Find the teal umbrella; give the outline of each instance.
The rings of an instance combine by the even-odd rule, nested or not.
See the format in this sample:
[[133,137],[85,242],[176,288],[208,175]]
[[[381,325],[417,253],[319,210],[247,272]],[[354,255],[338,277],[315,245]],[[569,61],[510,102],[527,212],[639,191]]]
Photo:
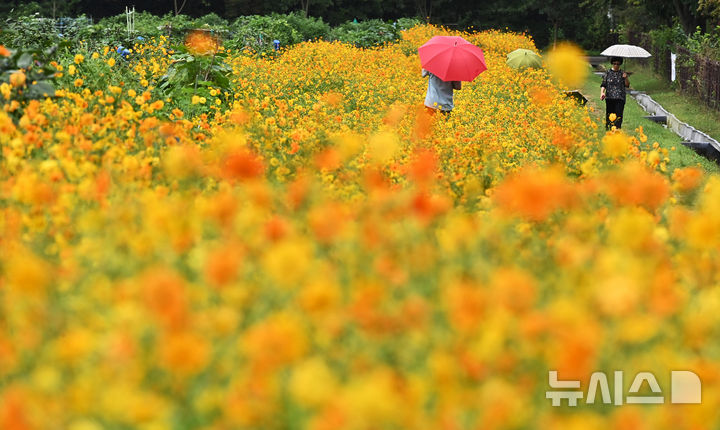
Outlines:
[[531,67],[538,68],[542,67],[542,59],[536,52],[526,49],[519,48],[507,54],[506,64],[515,69],[522,69]]

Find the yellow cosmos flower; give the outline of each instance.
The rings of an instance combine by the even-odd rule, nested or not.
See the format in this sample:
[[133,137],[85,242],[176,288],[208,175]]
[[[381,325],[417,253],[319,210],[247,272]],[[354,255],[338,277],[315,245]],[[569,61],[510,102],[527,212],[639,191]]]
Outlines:
[[586,78],[589,72],[589,66],[585,58],[584,52],[577,46],[568,42],[559,43],[546,57],[547,67],[552,76],[556,78],[560,85],[566,88],[576,88],[582,85]]
[[7,100],[9,100],[11,95],[11,86],[7,83],[1,83],[0,86],[0,95],[1,95]]
[[332,398],[336,393],[338,383],[336,378],[325,362],[322,357],[314,357],[303,362],[296,366],[292,373],[289,386],[292,395],[298,403],[307,407],[320,406]]
[[375,133],[368,141],[367,151],[371,159],[378,164],[386,164],[400,151],[400,142],[396,134],[388,131]]
[[609,132],[602,140],[603,146],[603,153],[607,156],[613,158],[621,157],[623,155],[627,153],[630,144],[628,136],[621,131]]

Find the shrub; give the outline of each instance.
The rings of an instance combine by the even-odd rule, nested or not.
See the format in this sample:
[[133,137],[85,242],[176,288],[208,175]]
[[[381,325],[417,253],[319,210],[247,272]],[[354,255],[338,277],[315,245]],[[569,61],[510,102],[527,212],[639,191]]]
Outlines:
[[301,42],[303,38],[302,34],[293,27],[285,16],[279,15],[263,16],[254,15],[240,17],[233,22],[231,29],[233,34],[232,39],[225,44],[232,49],[241,49],[248,48],[256,52],[269,52],[273,50],[273,40],[279,40],[282,45],[289,45]]
[[230,27],[228,21],[214,13],[210,13],[192,21],[193,26],[196,27],[208,26],[216,30],[220,30],[221,29],[226,30]]
[[423,23],[423,21],[417,18],[399,18],[396,22],[396,31],[403,31],[419,25]]
[[187,46],[183,45],[176,48],[176,52],[171,56],[171,63],[167,70],[166,74],[159,79],[158,88],[167,96],[184,102],[183,107],[187,110],[196,110],[186,103],[190,101],[191,105],[202,105],[198,108],[203,108],[204,103],[196,103],[197,98],[208,98],[212,96],[227,94],[230,89],[230,76],[232,69],[227,62],[227,53],[218,50],[219,42],[210,32],[197,31],[189,37]]
[[300,12],[293,12],[285,16],[285,18],[290,25],[298,32],[303,40],[310,40],[323,38],[327,38],[330,31],[330,26],[321,19],[323,18],[306,17]]
[[55,21],[49,18],[42,17],[37,13],[27,16],[19,16],[16,18],[6,18],[3,30],[0,34],[0,44],[13,47],[20,49],[27,49],[31,50],[38,49],[46,49],[58,43],[64,37],[59,35],[55,25]]
[[394,41],[398,38],[398,30],[393,24],[389,24],[377,19],[373,19],[360,22],[347,22],[331,30],[329,36],[330,40],[337,40],[355,45],[357,47],[367,48]]

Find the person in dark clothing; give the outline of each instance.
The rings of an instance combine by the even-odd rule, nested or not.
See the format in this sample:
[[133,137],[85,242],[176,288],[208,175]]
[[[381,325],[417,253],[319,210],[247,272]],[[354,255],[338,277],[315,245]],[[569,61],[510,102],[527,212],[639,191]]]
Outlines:
[[[606,104],[606,130],[614,126],[620,130],[622,124],[624,107],[626,99],[626,88],[630,85],[627,73],[620,69],[623,59],[620,57],[611,57],[612,68],[606,72],[601,83],[601,100],[605,100]],[[610,118],[610,114],[615,114],[615,118],[612,122]]]

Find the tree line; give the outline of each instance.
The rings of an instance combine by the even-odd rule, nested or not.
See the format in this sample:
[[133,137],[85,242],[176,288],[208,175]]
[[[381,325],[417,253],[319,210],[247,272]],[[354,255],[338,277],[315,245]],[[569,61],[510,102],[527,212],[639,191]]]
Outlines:
[[307,15],[321,18],[332,26],[348,21],[372,19],[393,20],[402,17],[417,17],[428,22],[456,29],[507,29],[531,34],[540,48],[558,39],[574,40],[587,49],[599,49],[617,40],[618,32],[647,31],[657,27],[678,25],[691,34],[699,25],[703,30],[712,31],[720,22],[720,0],[558,0],[550,2],[546,0],[277,0],[154,0],[119,1],[115,0],[5,0],[0,6],[0,16],[37,13],[50,17],[86,15],[96,19],[123,13],[126,6],[158,15],[181,14],[200,16],[212,13],[229,20],[242,16],[301,11]]

